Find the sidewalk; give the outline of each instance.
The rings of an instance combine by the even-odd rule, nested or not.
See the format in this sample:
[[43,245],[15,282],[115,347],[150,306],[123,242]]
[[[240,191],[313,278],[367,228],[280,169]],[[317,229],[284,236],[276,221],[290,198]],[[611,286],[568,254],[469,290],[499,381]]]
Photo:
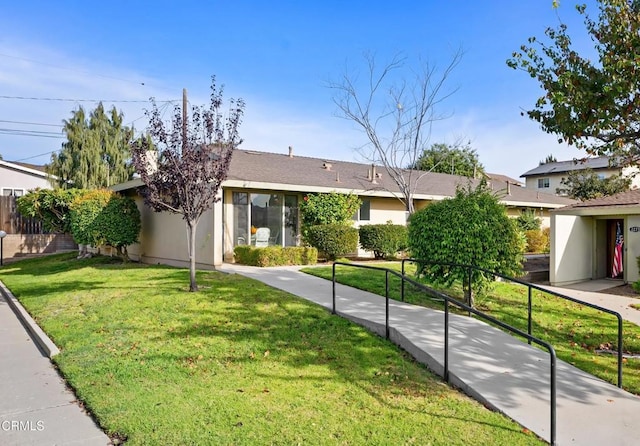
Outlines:
[[[548,441],[550,433],[549,353],[533,347],[476,319],[451,314],[449,364],[452,383],[481,402],[503,413]],[[557,445],[634,445],[638,443],[638,427],[640,423],[640,398],[621,390],[559,360],[557,366]],[[441,312],[395,301],[390,301],[390,338],[437,373],[443,373],[443,333],[444,318]],[[225,272],[242,274],[316,303],[330,309],[332,298],[331,282],[299,272],[297,267],[260,268],[226,264],[219,269]],[[341,285],[336,285],[336,306],[339,314],[366,326],[384,336],[384,297]]]
[[4,296],[0,290],[0,445],[109,445],[109,439],[75,401],[75,396],[67,388],[48,358],[39,349],[10,307]]

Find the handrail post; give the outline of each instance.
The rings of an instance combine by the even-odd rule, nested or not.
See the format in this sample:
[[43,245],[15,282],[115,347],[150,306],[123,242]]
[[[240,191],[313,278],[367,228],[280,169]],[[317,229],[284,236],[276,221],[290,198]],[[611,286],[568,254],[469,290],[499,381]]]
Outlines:
[[401,285],[401,301],[404,302],[405,300],[405,260],[407,259],[402,259],[401,264],[401,272],[402,276]]
[[448,297],[445,301],[445,309],[444,313],[445,317],[444,326],[444,377],[445,382],[449,383],[449,301]]
[[[468,268],[468,304],[470,308],[474,308],[473,304],[472,289],[472,268],[470,265]],[[471,317],[471,311],[469,311],[467,316]]]
[[332,266],[332,314],[336,314],[336,263],[334,262]]
[[551,394],[550,396],[551,400],[550,408],[551,412],[550,441],[551,446],[556,444],[556,402],[556,358],[555,351],[550,350],[551,361],[550,370],[550,382],[551,388],[550,390]]
[[389,283],[389,271],[385,269],[385,333],[386,339],[389,339]]
[[[532,290],[531,286],[528,286],[528,335],[532,337]],[[531,345],[531,339],[528,339],[528,344]]]
[[623,355],[622,357],[623,347],[623,337],[622,333],[623,327],[623,323],[621,315],[618,313],[616,313],[618,321],[618,387],[622,389],[622,363]]

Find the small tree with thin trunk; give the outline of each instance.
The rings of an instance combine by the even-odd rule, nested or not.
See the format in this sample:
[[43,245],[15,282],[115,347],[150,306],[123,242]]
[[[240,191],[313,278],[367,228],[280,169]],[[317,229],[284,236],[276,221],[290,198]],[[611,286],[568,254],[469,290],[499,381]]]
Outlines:
[[223,113],[223,87],[217,88],[213,76],[209,108],[193,106],[191,112],[191,119],[184,119],[182,109],[176,106],[170,127],[167,129],[154,100],[149,113],[149,137],[139,139],[132,144],[133,162],[144,184],[140,191],[147,205],[157,212],[168,211],[182,216],[186,223],[190,269],[190,291],[197,291],[195,246],[197,227],[200,217],[220,199],[218,192],[227,175],[233,151],[241,142],[238,132],[245,106],[243,99],[231,100],[227,114]]
[[[442,71],[438,71],[435,66],[422,62],[416,70],[410,69],[405,58],[397,56],[385,65],[378,65],[373,55],[365,55],[366,69],[362,80],[354,73],[345,73],[339,81],[330,81],[328,86],[337,92],[333,99],[338,108],[339,116],[352,121],[364,132],[368,141],[360,150],[363,157],[373,163],[381,164],[398,187],[400,194],[390,190],[403,203],[410,214],[414,212],[413,196],[419,180],[426,173],[407,168],[414,166],[423,152],[429,145],[432,125],[445,117],[436,110],[439,104],[455,92],[455,89],[446,89],[446,81],[461,59],[463,52],[457,51]],[[409,69],[407,74],[403,74],[403,69]]]

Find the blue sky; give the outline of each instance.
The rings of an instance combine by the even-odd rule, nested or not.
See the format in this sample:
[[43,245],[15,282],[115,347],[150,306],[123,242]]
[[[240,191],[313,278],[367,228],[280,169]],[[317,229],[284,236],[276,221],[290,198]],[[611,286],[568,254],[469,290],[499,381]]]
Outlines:
[[[338,78],[346,69],[363,69],[362,52],[373,52],[381,63],[401,52],[410,62],[421,59],[439,67],[445,66],[459,47],[465,54],[446,85],[458,91],[438,108],[451,117],[434,125],[431,143],[469,140],[487,171],[518,177],[552,152],[559,160],[581,156],[582,152],[558,144],[555,137],[543,133],[534,122],[520,116],[521,109],[530,108],[540,93],[536,83],[522,72],[509,69],[504,62],[530,35],[541,37],[546,26],[558,24],[559,17],[570,26],[570,33],[580,43],[583,26],[572,2],[563,0],[559,9],[554,11],[551,0],[443,1],[276,1],[216,1],[96,2],[59,0],[55,2],[5,2],[0,13],[0,130],[0,152],[6,160],[23,160],[44,165],[52,152],[60,149],[59,126],[80,105],[92,110],[94,102],[13,99],[6,96],[64,99],[97,99],[141,102],[118,102],[114,104],[139,131],[145,128],[144,110],[151,95],[159,101],[180,99],[183,86],[188,89],[191,104],[205,104],[212,73],[225,85],[226,97],[241,97],[248,103],[240,134],[245,140],[240,148],[285,153],[291,144],[296,154],[323,158],[363,161],[353,149],[367,140],[350,122],[338,118],[327,81]],[[16,131],[43,132],[46,137],[16,135]],[[589,8],[596,16],[596,1],[588,1]]]

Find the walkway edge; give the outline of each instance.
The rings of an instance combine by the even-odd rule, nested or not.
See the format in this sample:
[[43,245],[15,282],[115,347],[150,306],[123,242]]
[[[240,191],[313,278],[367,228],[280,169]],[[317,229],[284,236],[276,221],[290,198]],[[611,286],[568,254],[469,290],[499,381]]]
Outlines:
[[61,352],[60,350],[39,326],[8,288],[0,280],[0,292],[29,334],[32,339],[45,354],[47,357],[52,358]]

